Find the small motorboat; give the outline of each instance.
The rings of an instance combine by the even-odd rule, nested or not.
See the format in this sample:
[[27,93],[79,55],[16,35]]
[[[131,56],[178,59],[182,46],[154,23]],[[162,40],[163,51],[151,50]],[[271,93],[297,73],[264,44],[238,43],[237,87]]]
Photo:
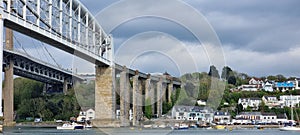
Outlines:
[[61,126],[57,126],[57,129],[60,130],[74,130],[74,126],[73,125],[68,123],[65,123]]
[[71,123],[65,123],[61,126],[57,126],[57,129],[60,130],[71,130],[80,129],[84,129],[84,125],[75,123],[74,121],[73,123],[69,124]]
[[214,126],[215,129],[220,130],[226,129],[225,128],[225,126],[223,125],[218,125]]
[[189,129],[189,126],[186,124],[176,124],[174,128],[174,129],[178,130]]

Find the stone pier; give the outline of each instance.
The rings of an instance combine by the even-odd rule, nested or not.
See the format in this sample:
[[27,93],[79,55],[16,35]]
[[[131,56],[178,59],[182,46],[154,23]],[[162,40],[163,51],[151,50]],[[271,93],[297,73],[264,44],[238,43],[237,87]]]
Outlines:
[[171,81],[172,82],[168,84],[168,102],[171,103],[172,101],[171,100],[172,92],[174,88],[173,87],[173,82]]
[[121,73],[120,74],[120,114],[121,126],[129,126],[129,119],[130,101],[130,87],[129,72],[127,68],[125,67],[123,67],[123,69]]
[[96,68],[95,93],[95,120],[93,120],[93,124],[97,127],[120,127],[120,121],[117,121],[116,118],[115,112],[116,108],[116,104],[115,85],[115,71],[114,67],[101,66],[97,66]]
[[[67,95],[68,89],[68,82],[65,78],[64,80],[63,87],[63,91],[64,95]],[[74,85],[74,87],[75,87],[75,86]]]
[[138,104],[139,98],[138,100],[139,96],[139,80],[138,80],[139,78],[138,71],[135,76],[134,76],[132,80],[133,82],[133,96],[132,94],[133,102],[133,116],[132,125],[134,126],[138,125],[138,118],[139,108]]
[[[9,60],[9,65],[7,65],[4,69],[4,83],[3,92],[4,110],[4,126],[14,126],[15,124],[13,116],[14,116],[14,106],[13,108],[14,102],[14,87],[13,72],[14,61],[11,59],[13,58],[8,58]],[[6,29],[6,49],[9,50],[13,50],[13,32],[11,29],[7,28]]]
[[156,94],[157,98],[156,100],[157,102],[157,113],[158,117],[161,117],[162,115],[162,103],[163,99],[161,99],[165,97],[162,97],[163,95],[162,96],[163,92],[162,94],[163,88],[163,78],[161,77],[157,83],[157,96]]
[[[150,88],[154,86],[151,86],[151,77],[152,76],[148,75],[146,80],[145,83],[145,106],[152,105],[151,108],[152,109],[154,108],[152,104],[153,102],[154,89],[153,91],[152,89]],[[151,114],[155,111],[151,110]]]

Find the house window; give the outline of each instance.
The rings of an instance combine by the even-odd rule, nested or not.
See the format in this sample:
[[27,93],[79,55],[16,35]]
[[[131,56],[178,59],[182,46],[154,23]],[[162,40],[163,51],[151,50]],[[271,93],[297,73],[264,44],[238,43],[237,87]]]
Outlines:
[[89,114],[93,114],[93,112],[89,112]]

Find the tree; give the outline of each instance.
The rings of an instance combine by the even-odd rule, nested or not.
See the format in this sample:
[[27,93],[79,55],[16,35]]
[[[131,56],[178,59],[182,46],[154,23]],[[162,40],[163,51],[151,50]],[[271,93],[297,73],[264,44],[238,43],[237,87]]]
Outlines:
[[210,66],[210,69],[208,75],[212,77],[219,78],[220,78],[219,72],[218,71],[214,65]]
[[167,113],[171,110],[172,106],[172,104],[167,102],[163,102],[162,105],[162,114],[166,114]]
[[145,110],[145,117],[148,117],[146,118],[151,119],[152,115],[152,110],[151,99],[149,98],[147,98],[145,102],[146,103]]
[[236,112],[239,113],[243,111],[243,105],[241,104],[237,104],[236,108]]
[[277,80],[277,77],[272,75],[266,77],[268,78],[266,79],[271,80]]
[[235,85],[236,83],[236,77],[234,76],[230,76],[228,79],[228,84],[230,84]]
[[228,80],[230,76],[233,76],[233,73],[231,68],[227,66],[224,66],[222,70],[221,78],[227,80]]
[[276,75],[276,77],[279,82],[283,82],[287,81],[286,77],[280,74],[278,75]]

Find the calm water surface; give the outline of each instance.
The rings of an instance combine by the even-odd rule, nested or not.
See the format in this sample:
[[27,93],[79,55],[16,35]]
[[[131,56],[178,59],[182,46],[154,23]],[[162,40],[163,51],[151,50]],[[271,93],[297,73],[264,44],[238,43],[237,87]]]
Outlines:
[[163,129],[141,129],[143,130],[138,129],[120,128],[106,129],[102,129],[80,130],[57,130],[54,128],[27,128],[23,127],[21,128],[15,127],[17,128],[5,128],[3,134],[8,135],[104,135],[108,134],[117,135],[154,135],[152,134],[159,135],[167,135],[165,134],[172,135],[300,135],[300,132],[294,132],[280,131],[277,129],[266,129],[262,130],[252,129],[240,129],[231,131],[219,130],[210,130],[200,129],[178,130],[172,130],[174,131]]

